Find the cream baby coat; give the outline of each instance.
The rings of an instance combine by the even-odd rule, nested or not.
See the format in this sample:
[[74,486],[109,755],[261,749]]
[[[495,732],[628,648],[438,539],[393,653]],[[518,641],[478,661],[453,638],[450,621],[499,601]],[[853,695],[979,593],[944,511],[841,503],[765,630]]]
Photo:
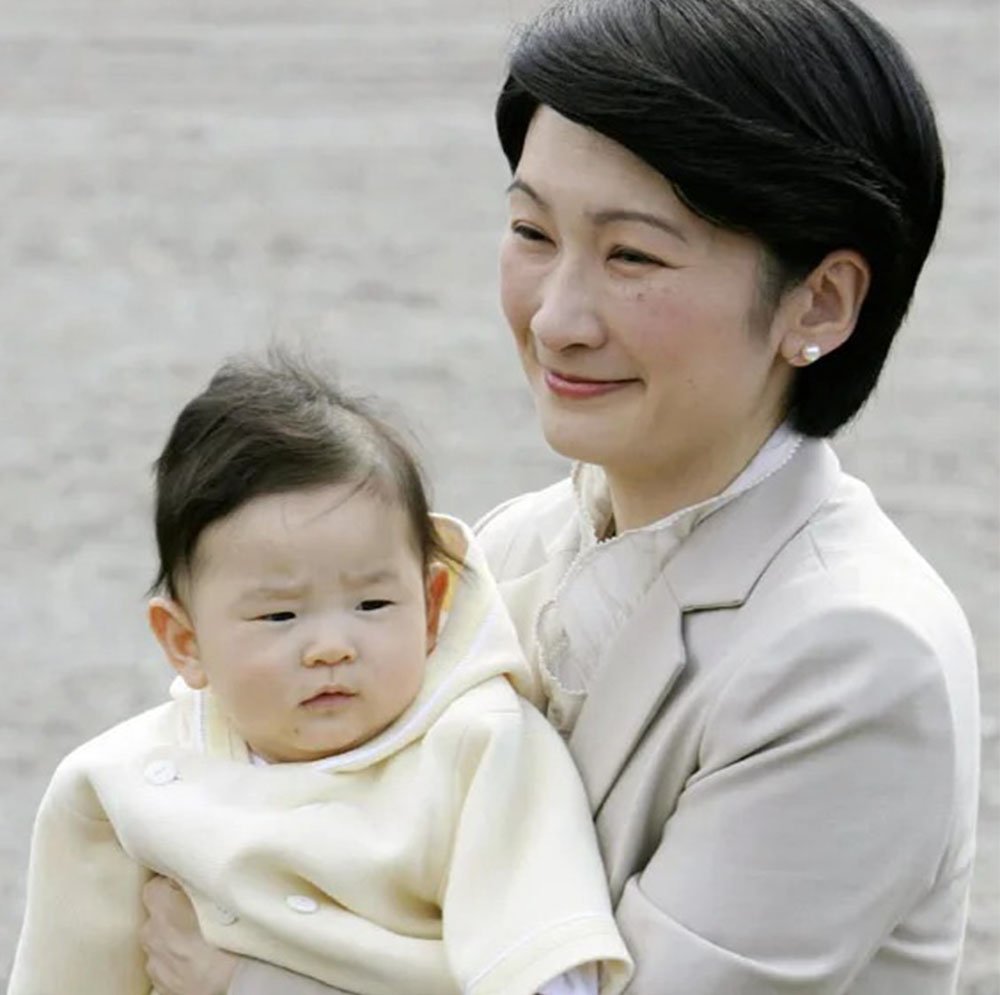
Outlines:
[[8,995],[62,995],[67,992],[151,995],[138,936],[142,919],[141,888],[152,872],[173,877],[191,897],[206,941],[364,995],[454,995],[533,995],[546,981],[583,962],[602,961],[602,995],[619,993],[631,975],[629,956],[615,925],[588,805],[575,767],[557,733],[511,684],[529,690],[530,675],[484,559],[465,528],[451,522],[456,542],[467,545],[465,567],[451,585],[449,609],[419,697],[393,725],[364,746],[321,761],[258,767],[223,718],[210,695],[175,685],[172,701],[120,724],[77,749],[59,765],[41,805],[33,839],[26,914]]

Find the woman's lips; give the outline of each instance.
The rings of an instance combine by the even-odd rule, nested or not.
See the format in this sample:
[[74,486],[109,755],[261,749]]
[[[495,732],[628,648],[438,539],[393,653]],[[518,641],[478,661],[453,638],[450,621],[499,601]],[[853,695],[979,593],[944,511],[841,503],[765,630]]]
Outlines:
[[607,380],[598,380],[579,378],[561,374],[549,369],[544,369],[543,374],[544,381],[549,390],[558,396],[573,399],[586,399],[605,395],[622,389],[637,382],[635,379]]

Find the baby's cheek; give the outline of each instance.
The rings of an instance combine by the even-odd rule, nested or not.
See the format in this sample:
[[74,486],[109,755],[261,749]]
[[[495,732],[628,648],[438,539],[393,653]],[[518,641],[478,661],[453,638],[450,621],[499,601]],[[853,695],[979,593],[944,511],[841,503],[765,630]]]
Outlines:
[[234,673],[231,685],[231,695],[237,707],[249,717],[271,714],[279,701],[286,696],[282,694],[282,686],[268,670],[250,665],[241,669],[238,673]]

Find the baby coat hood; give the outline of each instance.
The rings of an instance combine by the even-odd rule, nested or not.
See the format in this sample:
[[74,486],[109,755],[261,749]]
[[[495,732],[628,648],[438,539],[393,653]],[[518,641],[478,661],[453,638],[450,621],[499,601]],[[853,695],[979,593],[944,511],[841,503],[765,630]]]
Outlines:
[[[355,771],[377,764],[421,738],[441,714],[464,692],[489,680],[504,676],[524,696],[534,698],[533,678],[518,641],[518,637],[481,550],[471,530],[461,521],[444,515],[434,515],[434,523],[458,565],[449,564],[449,578],[436,646],[428,657],[422,689],[411,705],[388,727],[370,740],[344,753],[298,765],[333,771]],[[179,708],[183,739],[200,753],[251,763],[249,747],[230,725],[210,689],[192,691],[177,677],[170,691]]]

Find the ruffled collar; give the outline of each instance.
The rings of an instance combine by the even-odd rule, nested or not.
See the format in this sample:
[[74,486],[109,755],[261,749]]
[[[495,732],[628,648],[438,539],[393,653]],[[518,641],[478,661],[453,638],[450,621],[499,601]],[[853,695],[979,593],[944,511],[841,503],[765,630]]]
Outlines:
[[796,453],[805,437],[783,422],[771,435],[740,474],[719,494],[677,511],[661,519],[640,528],[626,531],[609,539],[602,539],[612,516],[611,496],[606,476],[601,468],[591,464],[577,463],[572,466],[571,477],[581,530],[581,550],[600,544],[607,545],[623,540],[628,536],[643,532],[652,534],[669,531],[675,535],[686,536],[704,518],[736,497],[760,483],[783,467]]
[[578,551],[552,596],[541,606],[535,622],[536,665],[549,702],[549,720],[564,733],[569,732],[598,671],[605,665],[604,651],[681,544],[699,524],[716,511],[771,476],[793,458],[805,438],[785,423],[776,429],[747,466],[721,493],[642,527],[626,531],[611,538],[601,539],[611,519],[611,501],[607,480],[601,467],[577,463],[571,472],[579,526]]

